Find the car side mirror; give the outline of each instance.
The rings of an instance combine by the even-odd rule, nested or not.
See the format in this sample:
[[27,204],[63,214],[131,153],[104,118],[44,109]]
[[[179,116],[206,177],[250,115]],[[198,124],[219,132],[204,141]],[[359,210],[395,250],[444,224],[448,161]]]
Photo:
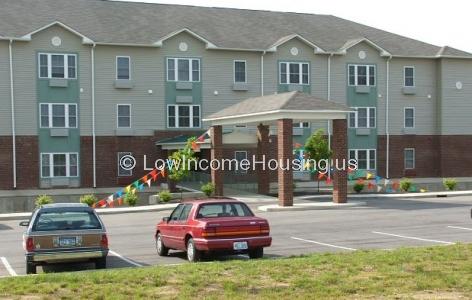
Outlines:
[[163,216],[162,221],[168,223],[170,218],[168,217],[164,217]]
[[22,221],[19,223],[19,227],[20,226],[28,227],[30,223],[29,221]]

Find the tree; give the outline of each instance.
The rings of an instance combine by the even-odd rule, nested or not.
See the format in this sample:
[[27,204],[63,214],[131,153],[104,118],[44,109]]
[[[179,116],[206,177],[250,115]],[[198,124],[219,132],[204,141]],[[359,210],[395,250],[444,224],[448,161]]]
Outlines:
[[175,192],[175,184],[183,180],[189,176],[191,169],[194,169],[197,162],[197,158],[193,149],[197,138],[193,137],[188,139],[186,144],[184,148],[174,152],[168,157],[172,161],[171,165],[172,166],[168,165],[168,177],[170,180],[169,188],[171,192]]
[[[315,132],[306,140],[304,148],[309,158],[313,160],[318,164],[323,160],[327,160],[329,161],[332,155],[332,151],[330,149],[329,145],[328,140],[323,129],[319,129]],[[319,180],[317,175],[318,187],[318,193],[319,191]],[[311,165],[311,168],[314,168],[316,171],[316,166]]]

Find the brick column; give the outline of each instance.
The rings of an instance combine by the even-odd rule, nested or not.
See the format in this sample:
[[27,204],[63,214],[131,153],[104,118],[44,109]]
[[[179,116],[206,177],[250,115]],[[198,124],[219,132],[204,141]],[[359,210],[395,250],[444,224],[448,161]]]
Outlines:
[[293,158],[293,149],[292,140],[293,132],[292,119],[281,119],[277,121],[278,132],[277,145],[279,166],[278,173],[278,192],[279,206],[293,206],[293,171],[291,166],[286,170],[282,170],[282,166],[286,169],[287,159],[291,162]]
[[[257,160],[262,162],[264,154],[267,161],[269,154],[269,126],[261,124],[257,126],[258,131],[257,132],[258,143],[257,146]],[[268,169],[258,165],[256,171],[258,183],[258,193],[266,195],[270,193],[270,178]]]
[[[332,144],[334,167],[336,166],[336,159],[340,162],[337,164],[341,167],[343,165],[341,160],[346,159],[346,167],[347,165],[347,123],[346,119],[338,119],[333,121],[333,131]],[[347,203],[347,170],[339,170],[335,169],[333,173],[333,203]]]
[[[223,157],[222,129],[222,126],[216,125],[218,126],[212,126],[210,130],[211,142],[211,160],[217,160],[221,161]],[[212,182],[215,186],[215,196],[223,196],[223,172],[221,168],[216,170],[211,167],[211,178]]]

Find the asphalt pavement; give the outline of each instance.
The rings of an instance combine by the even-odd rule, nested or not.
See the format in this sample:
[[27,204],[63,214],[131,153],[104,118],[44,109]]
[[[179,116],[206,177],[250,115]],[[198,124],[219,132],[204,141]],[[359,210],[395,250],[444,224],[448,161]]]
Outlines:
[[[370,198],[362,199],[367,205],[340,209],[297,211],[269,212],[257,212],[258,203],[249,203],[256,214],[269,220],[273,242],[271,247],[265,249],[265,257],[273,258],[321,252],[350,251],[365,249],[381,249],[388,250],[405,246],[447,245],[459,242],[467,243],[472,242],[472,221],[470,215],[472,204],[472,195],[442,198],[426,198],[416,199]],[[136,267],[158,265],[167,265],[187,263],[183,252],[171,252],[168,257],[159,257],[155,250],[154,234],[156,222],[171,212],[161,211],[105,215],[101,216],[108,230],[111,251],[107,263],[109,268]],[[0,221],[0,277],[19,275],[25,274],[24,252],[22,248],[22,227],[18,226],[19,221]],[[51,272],[74,271],[93,269],[94,265],[90,263],[59,265],[38,268],[38,272]],[[249,259],[243,255],[217,257],[213,260]]]

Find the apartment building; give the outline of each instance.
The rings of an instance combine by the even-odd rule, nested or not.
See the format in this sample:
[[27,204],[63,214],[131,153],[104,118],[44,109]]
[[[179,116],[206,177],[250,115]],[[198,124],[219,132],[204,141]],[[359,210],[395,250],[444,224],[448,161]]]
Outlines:
[[[358,159],[360,168],[388,177],[414,176],[419,177],[472,176],[472,157],[468,147],[472,142],[472,54],[449,47],[439,47],[332,16],[216,8],[88,0],[3,0],[0,12],[0,174],[0,189],[13,189],[67,187],[102,187],[126,184],[143,174],[122,169],[117,165],[121,156],[131,154],[138,158],[136,171],[144,167],[143,154],[150,160],[166,157],[172,145],[183,144],[185,136],[198,135],[208,129],[201,119],[236,102],[252,97],[297,90],[328,100],[346,104],[357,109],[348,119],[349,157]],[[320,127],[331,133],[330,123],[297,123],[293,137],[300,143],[314,130]],[[225,155],[243,158],[255,150],[251,146],[226,149]],[[225,128],[225,130],[251,133],[251,128]]]

